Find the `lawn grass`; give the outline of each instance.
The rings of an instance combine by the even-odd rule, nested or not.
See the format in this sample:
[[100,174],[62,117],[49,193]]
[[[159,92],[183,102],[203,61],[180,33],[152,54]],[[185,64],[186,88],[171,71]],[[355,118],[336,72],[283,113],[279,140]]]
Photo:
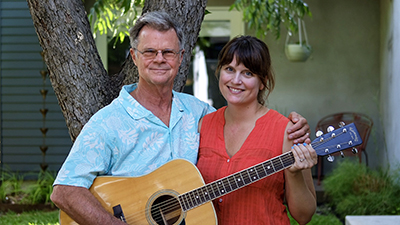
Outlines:
[[[10,212],[3,214],[0,211],[0,225],[59,225],[58,216],[60,211],[57,210],[48,212],[44,211],[37,211],[25,212],[18,214],[14,212]],[[316,213],[313,217],[311,221],[308,225],[343,225],[338,218],[331,214],[323,215]],[[299,225],[293,218],[290,218],[291,222],[291,225]]]
[[[333,214],[323,215],[318,214],[314,214],[311,221],[306,225],[343,225],[343,223],[335,216]],[[292,218],[290,218],[290,224],[293,225],[300,225]]]
[[0,225],[59,225],[58,216],[60,211],[56,210],[54,211],[38,211],[24,212],[20,214],[11,211],[6,213],[4,213],[0,212]]

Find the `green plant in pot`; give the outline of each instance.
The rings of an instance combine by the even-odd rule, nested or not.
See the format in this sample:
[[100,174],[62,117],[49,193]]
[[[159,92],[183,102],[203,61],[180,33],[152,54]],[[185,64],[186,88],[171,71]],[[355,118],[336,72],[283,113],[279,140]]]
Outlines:
[[[290,42],[290,39],[292,35],[292,34],[289,30],[288,32],[285,44],[285,54],[287,58],[291,61],[296,62],[304,62],[310,57],[312,50],[311,46],[309,45],[305,27],[305,24],[303,20],[298,19],[298,25],[299,41],[295,43]],[[303,42],[303,34],[305,39]]]

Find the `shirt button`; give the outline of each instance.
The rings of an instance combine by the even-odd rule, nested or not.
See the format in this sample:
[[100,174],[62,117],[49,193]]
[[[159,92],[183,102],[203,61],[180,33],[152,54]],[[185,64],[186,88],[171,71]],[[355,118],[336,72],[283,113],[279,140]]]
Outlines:
[[219,202],[222,203],[223,201],[222,197],[221,199],[220,197]]
[[230,162],[230,159],[228,159],[227,162]]

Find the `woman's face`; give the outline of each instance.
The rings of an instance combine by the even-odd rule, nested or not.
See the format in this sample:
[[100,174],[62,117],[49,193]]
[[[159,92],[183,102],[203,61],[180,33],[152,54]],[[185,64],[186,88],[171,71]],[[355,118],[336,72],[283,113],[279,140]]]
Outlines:
[[242,64],[237,65],[236,58],[235,56],[231,63],[221,67],[219,81],[219,87],[222,94],[228,103],[229,104],[247,104],[258,103],[257,97],[260,90],[264,89],[264,86],[258,76],[254,74],[247,68]]

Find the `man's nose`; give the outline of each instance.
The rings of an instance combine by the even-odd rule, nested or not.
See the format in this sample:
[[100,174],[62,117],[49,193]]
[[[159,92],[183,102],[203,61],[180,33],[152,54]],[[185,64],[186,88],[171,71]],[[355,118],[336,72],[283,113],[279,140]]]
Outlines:
[[158,50],[154,59],[154,61],[162,62],[166,60],[163,55],[162,51],[160,50]]

